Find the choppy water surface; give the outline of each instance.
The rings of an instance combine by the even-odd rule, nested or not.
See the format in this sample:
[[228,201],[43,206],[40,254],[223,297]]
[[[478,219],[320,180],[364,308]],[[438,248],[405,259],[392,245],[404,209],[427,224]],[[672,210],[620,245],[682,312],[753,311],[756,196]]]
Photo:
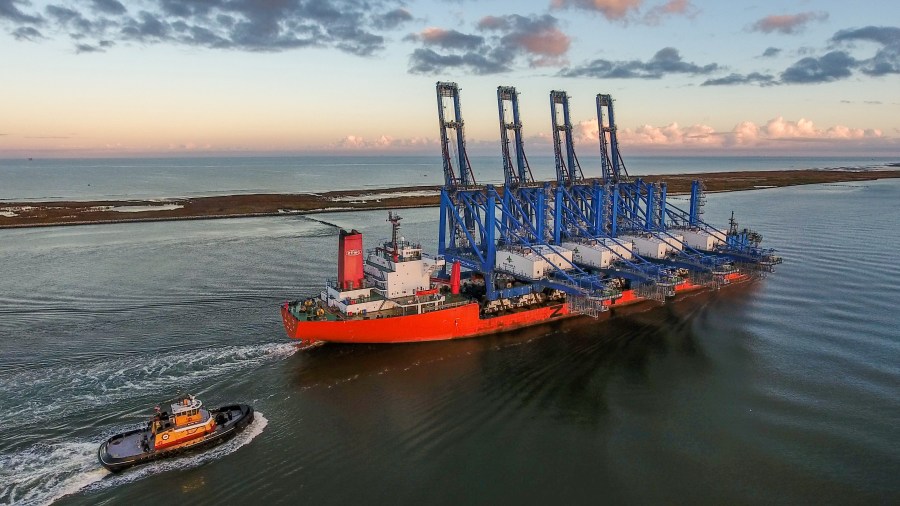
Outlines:
[[[898,399],[900,342],[900,268],[897,264],[900,182],[889,181],[850,185],[822,185],[709,196],[706,218],[723,224],[732,210],[786,257],[777,274],[758,284],[599,323],[585,318],[468,341],[390,346],[326,346],[301,352],[285,339],[276,308],[281,301],[314,291],[335,269],[336,225],[362,229],[368,246],[389,233],[382,211],[225,220],[0,230],[0,494],[0,503],[42,504],[285,503],[332,504],[509,504],[680,503],[684,504],[893,503],[900,501],[900,403]],[[210,453],[156,464],[112,477],[96,464],[95,448],[106,436],[141,422],[156,403],[186,390],[210,403],[250,402],[264,415],[239,439]],[[403,210],[405,236],[435,249],[437,209]]]

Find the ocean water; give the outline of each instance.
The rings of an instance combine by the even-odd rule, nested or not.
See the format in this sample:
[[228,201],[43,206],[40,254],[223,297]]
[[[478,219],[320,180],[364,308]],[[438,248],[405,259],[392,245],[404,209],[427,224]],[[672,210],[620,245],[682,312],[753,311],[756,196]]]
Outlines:
[[[701,296],[602,322],[582,318],[466,341],[386,346],[327,346],[302,351],[286,339],[277,313],[280,302],[317,291],[324,278],[333,276],[338,226],[360,228],[369,247],[390,233],[382,211],[257,218],[0,230],[0,471],[0,504],[349,504],[900,504],[900,335],[899,180],[865,183],[818,185],[709,195],[705,218],[722,225],[733,209],[740,223],[755,229],[786,258],[776,273],[755,284]],[[241,438],[215,452],[159,463],[113,476],[96,463],[96,446],[109,435],[140,423],[160,401],[182,392],[197,393],[209,406],[234,401],[252,403],[264,416]],[[403,210],[403,235],[435,250],[437,209]]]
[[[435,185],[443,184],[441,156],[295,156],[291,157],[232,157],[109,159],[0,159],[0,201],[106,200],[149,199],[255,193],[313,193],[341,189],[356,189]],[[880,169],[899,158],[731,157],[658,157],[638,156],[625,159],[627,170],[633,175],[719,172],[737,170],[772,170],[822,168]],[[502,184],[503,177],[501,160],[499,156],[474,156],[470,158],[476,180],[481,183]],[[536,181],[555,180],[555,166],[552,156],[533,156],[528,159]],[[580,161],[585,177],[599,177],[601,173],[599,156],[581,156]]]

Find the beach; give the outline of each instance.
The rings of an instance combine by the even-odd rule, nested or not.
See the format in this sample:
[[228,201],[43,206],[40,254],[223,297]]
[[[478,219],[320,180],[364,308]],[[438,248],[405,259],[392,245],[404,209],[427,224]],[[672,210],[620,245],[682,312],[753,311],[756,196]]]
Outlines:
[[[370,189],[342,190],[313,193],[261,193],[162,199],[21,202],[11,201],[0,202],[0,228],[70,225],[151,221],[248,217],[335,211],[410,208],[436,206],[439,202],[440,186],[429,185]],[[761,171],[745,171],[652,175],[641,176],[645,182],[666,182],[669,195],[689,193],[691,182],[701,178],[707,192],[739,191],[825,183],[847,183],[900,177],[900,169],[878,170],[836,169]]]

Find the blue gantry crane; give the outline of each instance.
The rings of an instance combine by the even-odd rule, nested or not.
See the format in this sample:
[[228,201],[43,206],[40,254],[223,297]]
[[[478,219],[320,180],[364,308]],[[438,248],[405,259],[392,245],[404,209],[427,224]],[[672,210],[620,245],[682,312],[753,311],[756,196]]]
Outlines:
[[[546,194],[545,187],[535,186],[525,157],[514,89],[498,89],[498,103],[500,107],[501,136],[503,140],[505,182],[502,194],[492,185],[479,186],[475,181],[466,152],[458,86],[454,83],[437,82],[437,92],[445,181],[441,193],[439,253],[450,262],[458,261],[463,267],[484,275],[486,301],[523,296],[538,290],[560,291],[567,293],[573,306],[594,315],[604,310],[603,302],[617,295],[601,277],[590,273],[573,264],[567,252],[546,242],[541,227],[545,222],[543,210]],[[514,133],[516,156],[515,163],[509,150],[509,131]],[[503,105],[508,102],[512,104],[513,118],[507,119]],[[447,118],[446,110],[451,104],[454,114],[452,118]],[[523,281],[517,286],[503,280]]]
[[602,169],[604,180],[615,187],[609,214],[614,218],[604,226],[610,235],[632,242],[637,250],[655,261],[663,262],[678,269],[682,275],[689,275],[695,284],[719,284],[735,269],[727,256],[713,250],[717,244],[724,242],[724,234],[707,225],[701,230],[699,223],[699,215],[702,211],[702,182],[694,181],[691,202],[691,210],[687,213],[667,202],[667,184],[646,182],[639,178],[632,180],[628,175],[619,149],[612,95],[600,93],[596,96],[596,100]]
[[555,184],[535,181],[525,153],[517,90],[509,86],[497,87],[497,94],[504,182],[502,190],[476,182],[466,150],[458,84],[439,81],[436,86],[445,183],[441,190],[439,252],[450,263],[455,262],[484,278],[486,306],[511,299],[524,299],[538,293],[566,293],[572,309],[596,316],[629,285],[638,296],[661,301],[674,294],[681,277],[689,277],[693,285],[716,285],[737,268],[765,271],[781,261],[772,251],[760,248],[760,235],[746,229],[738,230],[734,220],[728,231],[720,231],[700,219],[704,198],[702,182],[693,183],[688,211],[667,203],[667,185],[630,178],[619,151],[612,97],[605,93],[596,95],[602,178],[586,178],[576,155],[568,94],[554,89],[550,94],[551,115],[556,175]]
[[605,179],[586,179],[575,152],[568,93],[555,90],[550,92],[551,124],[553,134],[556,174],[555,197],[553,201],[553,242],[573,251],[577,263],[600,271],[616,279],[621,284],[633,284],[644,297],[661,300],[674,294],[674,289],[677,279],[667,266],[649,261],[634,251],[634,246],[630,240],[620,240],[617,236],[616,225],[624,220],[618,215],[627,213],[623,211],[631,201],[623,197],[620,184],[610,181],[618,178],[618,162],[605,164]]
[[[620,153],[616,132],[612,97],[608,94],[597,94],[596,100],[600,138],[601,160],[604,180],[624,184],[622,191],[625,212],[623,221],[633,225],[643,223],[643,231],[657,231],[677,247],[670,259],[675,263],[680,262],[695,271],[711,270],[718,278],[732,269],[728,261],[735,261],[743,268],[769,270],[782,260],[770,249],[760,248],[761,236],[748,229],[739,230],[733,220],[727,231],[720,230],[703,221],[700,217],[705,199],[703,182],[697,179],[692,182],[688,211],[667,203],[665,182],[656,185],[639,180],[631,182]],[[641,226],[632,226],[631,230],[640,232]],[[607,113],[608,123],[604,121],[604,109]],[[617,229],[614,222],[612,228]]]

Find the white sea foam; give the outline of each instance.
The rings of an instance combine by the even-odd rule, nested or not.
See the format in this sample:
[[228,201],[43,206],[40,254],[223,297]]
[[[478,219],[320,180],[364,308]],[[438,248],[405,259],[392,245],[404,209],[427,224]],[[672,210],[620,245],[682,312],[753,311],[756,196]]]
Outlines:
[[192,468],[222,458],[249,443],[264,430],[269,421],[260,412],[256,412],[253,423],[231,440],[208,451],[160,461],[130,469],[118,474],[113,474],[101,466],[97,459],[97,450],[101,441],[82,441],[48,445],[40,444],[10,455],[0,455],[0,504],[33,505],[47,505],[65,496],[82,491],[97,491],[136,481],[144,477],[164,472]]
[[172,385],[189,389],[210,378],[225,376],[239,370],[254,368],[264,363],[285,358],[295,353],[298,349],[295,343],[269,343],[260,345],[232,346],[192,350],[188,353],[181,351],[122,357],[89,363],[38,368],[14,374],[0,382],[0,397],[7,400],[6,415],[0,425],[0,429],[10,429],[27,424],[36,424],[75,412],[83,412],[101,405],[114,405],[119,401],[130,399],[137,395],[171,396]]

